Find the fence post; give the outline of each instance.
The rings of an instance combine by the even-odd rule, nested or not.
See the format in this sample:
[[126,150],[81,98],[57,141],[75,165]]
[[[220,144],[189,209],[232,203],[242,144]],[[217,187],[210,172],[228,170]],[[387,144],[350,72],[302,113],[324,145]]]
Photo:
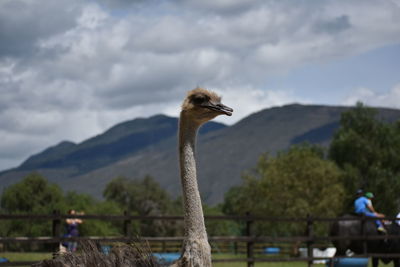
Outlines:
[[[247,241],[247,266],[249,267],[253,267],[254,265],[254,242],[252,241]],[[250,238],[254,237],[253,236],[252,226],[254,221],[250,219],[250,213],[248,212],[246,212],[246,218],[247,216],[246,223],[246,236]]]
[[234,254],[237,255],[238,253],[238,243],[236,240],[234,243]]
[[[54,217],[52,223],[52,236],[55,238],[60,238],[61,234],[61,222],[60,211],[58,210],[53,210],[53,213]],[[59,248],[59,242],[55,242],[53,245],[53,258],[55,258],[58,252]]]
[[365,227],[366,221],[366,217],[364,213],[362,214],[361,223],[361,234],[363,238],[362,242],[363,252],[364,255],[368,253],[367,249],[366,234]]
[[312,218],[308,213],[307,218],[307,227],[306,231],[308,239],[307,244],[307,256],[309,260],[308,261],[308,267],[312,266],[313,260],[312,261],[313,255],[313,234],[313,220]]
[[[123,228],[124,236],[127,237],[131,237],[131,220],[126,218],[124,219]],[[124,216],[129,216],[129,212],[128,211],[124,211]]]

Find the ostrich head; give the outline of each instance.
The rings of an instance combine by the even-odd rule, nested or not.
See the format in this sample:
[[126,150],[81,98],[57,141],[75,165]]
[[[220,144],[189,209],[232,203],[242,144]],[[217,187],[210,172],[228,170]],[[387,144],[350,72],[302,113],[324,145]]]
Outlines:
[[206,122],[214,118],[219,115],[226,115],[231,116],[233,111],[234,110],[226,106],[221,103],[221,98],[215,93],[201,88],[197,88],[188,92],[188,94],[184,101],[182,105],[182,114],[201,124]]

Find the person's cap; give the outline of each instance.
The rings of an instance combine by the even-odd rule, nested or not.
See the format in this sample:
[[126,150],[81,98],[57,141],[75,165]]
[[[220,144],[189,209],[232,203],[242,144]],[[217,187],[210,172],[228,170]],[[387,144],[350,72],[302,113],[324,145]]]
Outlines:
[[373,198],[374,196],[372,192],[368,192],[364,195],[368,198]]

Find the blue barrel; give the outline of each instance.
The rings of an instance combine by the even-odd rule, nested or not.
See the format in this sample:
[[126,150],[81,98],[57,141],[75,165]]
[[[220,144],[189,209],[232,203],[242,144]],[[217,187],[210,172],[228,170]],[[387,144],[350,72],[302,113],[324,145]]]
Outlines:
[[171,263],[179,259],[180,257],[180,253],[153,253],[152,255],[158,259],[161,263]]
[[101,248],[102,253],[106,255],[107,255],[109,254],[111,250],[111,246],[107,245],[102,245]]
[[0,257],[0,263],[5,263],[10,261],[6,258]]
[[279,254],[280,252],[280,248],[278,247],[268,247],[264,249],[264,253],[267,254]]
[[[334,259],[334,267],[367,267],[368,265],[368,258],[359,258],[354,257],[350,258],[340,258]],[[329,267],[330,267],[331,262],[329,261],[327,261],[326,266]]]

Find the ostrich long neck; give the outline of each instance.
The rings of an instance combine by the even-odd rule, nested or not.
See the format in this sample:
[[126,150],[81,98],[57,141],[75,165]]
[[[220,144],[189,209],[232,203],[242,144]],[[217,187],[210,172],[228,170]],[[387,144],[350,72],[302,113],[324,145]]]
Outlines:
[[200,195],[198,188],[196,173],[195,147],[197,131],[200,126],[200,124],[194,122],[189,118],[185,117],[184,113],[181,112],[179,130],[179,147],[181,180],[183,193],[185,229],[185,237],[188,239],[207,239],[207,235],[205,227]]

